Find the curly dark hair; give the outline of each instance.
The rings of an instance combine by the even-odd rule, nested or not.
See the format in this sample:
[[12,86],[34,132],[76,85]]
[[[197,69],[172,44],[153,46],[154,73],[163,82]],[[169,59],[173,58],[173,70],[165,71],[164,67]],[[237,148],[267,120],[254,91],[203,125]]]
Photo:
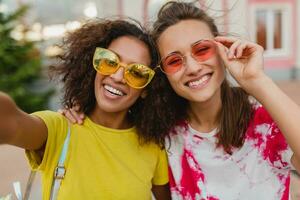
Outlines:
[[[94,83],[96,72],[93,68],[92,61],[94,52],[97,47],[101,47],[106,48],[110,45],[112,41],[122,36],[132,36],[145,43],[148,48],[151,59],[150,67],[154,68],[158,62],[158,53],[156,50],[155,44],[148,31],[144,28],[136,21],[132,19],[112,20],[98,18],[88,22],[77,30],[69,34],[63,41],[62,45],[60,45],[63,50],[63,54],[58,57],[58,64],[50,67],[50,77],[59,79],[64,85],[63,105],[70,108],[79,105],[80,111],[88,115],[89,115],[96,105],[96,100],[94,90]],[[130,109],[128,116],[131,123],[135,125],[137,124],[142,116],[143,99],[139,98]],[[149,142],[151,141],[160,144],[158,138],[154,135],[150,134],[146,135],[142,132],[137,131],[140,141]]]
[[[175,93],[165,75],[161,72],[157,72],[148,91],[148,96],[145,101],[146,106],[142,112],[147,113],[141,120],[140,124],[142,124],[140,131],[146,134],[156,134],[158,138],[169,137],[169,135],[172,131],[172,128],[183,121],[188,119],[188,109],[189,105],[188,101]],[[222,108],[219,117],[219,125],[218,146],[222,146],[227,153],[231,153],[232,147],[242,147],[244,140],[244,136],[249,122],[252,117],[252,107],[249,101],[247,92],[237,87],[231,87],[228,81],[225,79],[221,86],[221,92]],[[199,8],[193,3],[189,3],[174,1],[170,1],[163,6],[160,10],[156,21],[153,26],[152,35],[155,41],[157,42],[161,34],[169,27],[183,20],[192,19],[198,20],[206,23],[215,37],[220,34],[212,18]]]

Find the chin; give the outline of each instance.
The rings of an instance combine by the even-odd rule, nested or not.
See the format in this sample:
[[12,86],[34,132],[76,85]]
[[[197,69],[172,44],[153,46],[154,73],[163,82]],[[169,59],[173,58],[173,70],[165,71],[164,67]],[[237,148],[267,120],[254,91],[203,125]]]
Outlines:
[[202,103],[207,102],[210,98],[209,97],[205,97],[201,96],[202,97],[194,97],[191,101],[198,103]]
[[198,93],[197,95],[193,94],[188,98],[186,98],[190,101],[201,103],[203,102],[203,103],[208,101],[212,99],[213,99],[214,95],[214,93],[210,92],[204,92],[200,94]]
[[121,107],[114,105],[99,105],[99,109],[102,110],[107,113],[114,113],[121,112],[125,110],[127,110],[127,108]]

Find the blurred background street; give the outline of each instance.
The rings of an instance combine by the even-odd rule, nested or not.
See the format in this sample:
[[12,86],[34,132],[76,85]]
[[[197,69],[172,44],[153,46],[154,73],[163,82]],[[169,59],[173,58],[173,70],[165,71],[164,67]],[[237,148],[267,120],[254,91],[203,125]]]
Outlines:
[[[128,16],[138,20],[146,26],[150,26],[160,6],[168,0],[90,0],[84,1],[76,0],[0,0],[0,90],[5,92],[12,96],[19,106],[28,113],[45,109],[56,110],[60,108],[61,88],[59,84],[48,82],[47,69],[55,60],[55,56],[62,54],[62,50],[57,46],[65,35],[81,26],[85,21],[98,17],[121,17]],[[258,43],[265,48],[265,71],[278,85],[283,91],[300,105],[300,0],[278,0],[274,1],[264,0],[201,0],[196,1],[200,7],[208,11],[216,20],[220,33],[238,36]],[[0,145],[0,197],[13,192],[13,182],[19,181],[23,191],[30,172],[23,150],[18,148],[5,145]],[[291,184],[293,200],[300,200],[300,179],[293,175]],[[30,199],[39,199],[37,196]]]

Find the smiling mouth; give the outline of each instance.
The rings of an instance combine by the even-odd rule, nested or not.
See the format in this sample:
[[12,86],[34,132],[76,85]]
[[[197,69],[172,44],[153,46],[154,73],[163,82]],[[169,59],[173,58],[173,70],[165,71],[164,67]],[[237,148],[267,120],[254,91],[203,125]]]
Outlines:
[[124,96],[127,95],[123,92],[109,85],[104,85],[104,89],[110,93],[114,95],[120,96]]
[[191,88],[198,88],[205,85],[209,80],[211,77],[213,73],[209,73],[205,75],[198,79],[199,80],[188,81],[185,85]]

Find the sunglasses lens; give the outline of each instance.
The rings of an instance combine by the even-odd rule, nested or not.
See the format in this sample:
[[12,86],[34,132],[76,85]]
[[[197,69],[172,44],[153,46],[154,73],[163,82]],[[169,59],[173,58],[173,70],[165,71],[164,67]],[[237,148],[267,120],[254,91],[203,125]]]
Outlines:
[[110,74],[115,73],[118,68],[118,63],[116,61],[109,59],[105,58],[107,59],[101,59],[98,66],[99,66],[99,72],[103,74]]
[[183,57],[181,55],[177,54],[173,54],[165,58],[162,62],[162,69],[165,73],[170,74],[177,72],[183,65]]
[[108,75],[116,72],[118,68],[118,59],[116,55],[108,50],[100,48],[97,48],[94,55],[93,62],[94,68],[100,73],[106,75]]
[[215,44],[211,41],[207,40],[203,40],[205,41],[202,41],[193,45],[192,49],[192,53],[194,57],[197,61],[202,62],[207,60],[213,56],[216,52],[216,48]]
[[133,64],[129,66],[128,67],[125,72],[125,78],[128,84],[134,88],[142,88],[146,86],[151,80],[154,74],[154,71],[153,71],[149,68],[146,66],[139,64]]

